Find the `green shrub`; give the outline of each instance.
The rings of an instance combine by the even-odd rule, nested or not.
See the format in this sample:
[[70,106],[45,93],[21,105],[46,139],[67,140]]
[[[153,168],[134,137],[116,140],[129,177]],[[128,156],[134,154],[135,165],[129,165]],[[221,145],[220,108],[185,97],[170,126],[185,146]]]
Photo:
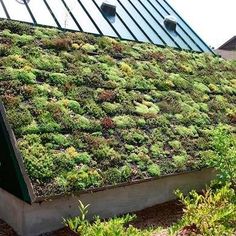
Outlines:
[[[67,148],[65,152],[58,152],[54,154],[54,158],[53,162],[55,167],[55,171],[54,172],[56,176],[57,176],[63,173],[69,172],[77,167],[76,166],[75,158],[69,154],[68,153]],[[51,147],[50,147],[50,143],[48,148],[53,148]],[[65,178],[65,182],[67,181]]]
[[14,35],[14,38],[13,38],[15,42],[16,45],[20,47],[27,46],[33,43],[34,39],[35,38],[31,35],[24,34],[20,35]]
[[140,230],[136,228],[131,225],[128,224],[135,219],[135,215],[126,215],[121,217],[117,217],[110,219],[106,221],[100,219],[97,215],[94,219],[92,223],[89,222],[86,218],[86,217],[88,213],[88,209],[89,205],[83,205],[83,204],[80,200],[79,203],[80,216],[74,217],[76,218],[68,219],[64,220],[65,225],[71,230],[77,234],[81,236],[137,236],[149,236],[151,235],[151,231],[147,230]]
[[229,185],[227,185],[215,191],[209,189],[202,195],[198,194],[196,191],[192,191],[187,197],[184,197],[183,194],[177,191],[177,195],[185,206],[184,210],[184,214],[181,220],[176,224],[172,228],[171,233],[175,235],[179,233],[182,235],[198,235],[213,236],[226,235],[230,236],[235,235],[236,231],[235,229],[236,215],[236,195],[234,190],[229,187]]
[[110,66],[114,66],[115,65],[115,61],[111,56],[107,55],[100,55],[98,58],[99,62],[105,63]]
[[131,77],[129,81],[124,82],[124,87],[127,89],[132,89],[145,91],[153,89],[155,89],[155,87],[151,82],[150,80],[145,79],[140,76],[135,76],[137,77]]
[[53,118],[51,113],[47,111],[40,113],[39,116],[37,118],[37,122],[39,127],[41,131],[46,132],[51,132],[60,130],[61,128],[60,124],[57,123]]
[[89,164],[91,160],[91,155],[87,152],[81,152],[83,153],[79,153],[77,157],[75,158],[75,162],[78,164],[82,163],[85,164]]
[[136,122],[138,127],[144,127],[146,124],[146,120],[143,118],[137,118]]
[[38,125],[38,129],[42,132],[57,132],[61,130],[63,128],[59,125],[61,124],[55,123],[57,122],[51,120],[51,121],[46,122],[48,123],[39,123]]
[[135,153],[136,152],[137,153],[141,153],[148,154],[149,152],[149,150],[147,146],[145,145],[141,145],[143,146],[136,147]]
[[225,128],[224,126],[220,125],[213,133],[213,141],[212,139],[213,152],[209,155],[204,158],[208,166],[214,167],[217,171],[217,177],[219,184],[225,184],[228,182],[232,183],[233,186],[236,186],[236,139],[234,135],[229,133]]
[[225,85],[221,87],[221,89],[223,92],[223,93],[232,95],[236,95],[236,88],[235,88],[231,86]]
[[208,104],[204,103],[199,103],[199,105],[200,111],[205,112],[209,112],[209,109]]
[[227,98],[221,95],[216,95],[215,97],[208,102],[208,106],[212,109],[214,109],[218,111],[223,111],[227,109],[228,103]]

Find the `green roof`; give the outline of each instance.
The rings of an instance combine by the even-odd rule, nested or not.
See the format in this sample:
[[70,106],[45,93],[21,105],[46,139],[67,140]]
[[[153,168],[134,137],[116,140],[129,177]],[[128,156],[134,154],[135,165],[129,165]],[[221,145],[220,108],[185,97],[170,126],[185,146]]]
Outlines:
[[208,54],[191,53],[167,48],[161,48],[152,44],[121,41],[106,37],[96,37],[88,34],[64,32],[53,29],[34,27],[10,21],[0,21],[0,28],[0,64],[0,96],[4,104],[8,120],[13,130],[28,174],[32,182],[36,195],[42,196],[93,188],[201,168],[205,165],[202,160],[210,151],[210,135],[215,126],[221,123],[231,131],[235,133],[236,111],[236,64]]

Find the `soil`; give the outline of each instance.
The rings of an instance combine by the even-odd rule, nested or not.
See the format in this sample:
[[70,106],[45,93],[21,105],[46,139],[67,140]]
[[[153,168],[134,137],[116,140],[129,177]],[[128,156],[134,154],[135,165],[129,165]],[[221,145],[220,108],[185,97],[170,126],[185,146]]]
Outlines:
[[[138,215],[136,220],[132,222],[132,225],[140,229],[142,229],[150,227],[161,227],[166,228],[173,224],[174,223],[179,219],[180,219],[183,213],[182,208],[183,206],[177,201],[173,201],[166,203],[157,205],[134,213],[134,214]],[[0,236],[17,236],[17,235],[12,228],[7,225],[7,224],[0,220]],[[76,234],[65,228],[60,230],[53,232],[41,235],[39,236],[76,236]],[[163,233],[154,236],[165,236],[167,235],[164,230]]]
[[154,228],[161,227],[166,228],[170,226],[174,223],[178,221],[178,219],[180,219],[183,214],[183,206],[180,202],[176,201],[172,201],[166,203],[157,205],[153,207],[147,208],[141,211],[135,212],[137,219],[131,224],[137,228],[138,228],[142,229],[150,227],[156,227]]
[[0,221],[0,236],[17,236],[17,235],[12,228],[7,225],[6,223],[1,220]]

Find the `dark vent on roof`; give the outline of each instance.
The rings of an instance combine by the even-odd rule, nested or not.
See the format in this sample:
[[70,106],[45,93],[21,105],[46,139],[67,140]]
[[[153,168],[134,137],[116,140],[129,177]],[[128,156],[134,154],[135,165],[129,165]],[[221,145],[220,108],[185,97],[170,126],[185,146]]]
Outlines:
[[171,31],[175,31],[176,30],[177,22],[176,18],[170,15],[169,15],[167,16],[166,16],[164,20],[164,24],[167,29]]
[[101,6],[101,9],[104,14],[108,16],[115,16],[116,12],[116,5],[113,4],[109,1],[104,1]]

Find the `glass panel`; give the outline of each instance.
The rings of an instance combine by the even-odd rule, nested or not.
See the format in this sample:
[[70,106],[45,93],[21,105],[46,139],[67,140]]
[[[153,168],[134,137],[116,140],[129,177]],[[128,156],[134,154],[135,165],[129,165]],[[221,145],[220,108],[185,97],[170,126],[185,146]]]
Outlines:
[[47,0],[48,5],[49,5],[58,21],[60,24],[62,28],[70,29],[79,31],[79,30],[76,24],[65,7],[61,0]]
[[162,6],[164,5],[159,4],[159,1],[153,0],[147,0],[149,1],[156,7],[154,8],[158,8],[157,9],[164,18],[167,14],[168,16],[168,11],[166,11],[166,9]]
[[[160,11],[161,9],[164,10],[156,4],[157,5],[152,4],[157,8],[154,8],[148,1],[145,5],[147,9],[151,12],[157,21],[165,27],[163,21],[164,21],[164,17],[168,14],[166,12]],[[178,34],[171,33],[166,30],[168,33],[169,37],[170,37],[176,41],[180,48],[186,49],[190,49],[186,43],[178,36]],[[171,46],[169,43],[167,44]],[[164,29],[163,31],[165,32]]]
[[139,28],[137,25],[130,17],[124,9],[118,2],[119,1],[115,0],[115,2],[117,9],[117,14],[120,16],[127,26],[132,32],[136,37],[138,41],[149,42],[150,42],[148,38],[143,33]]
[[[116,16],[111,18],[110,21],[114,27],[123,39],[135,40],[134,39],[134,38],[126,27],[122,22],[118,16],[117,14]],[[95,2],[99,5],[97,6],[101,6],[102,2],[104,2],[104,0],[95,0]]]
[[[146,10],[144,7],[139,1],[135,0],[135,5],[140,11],[147,21],[149,22],[159,35],[164,41],[166,44],[172,47],[177,47],[177,46],[174,41],[165,31],[157,22],[158,22],[161,24],[162,24],[162,20],[161,22],[158,18],[157,20],[155,16],[157,15],[156,12],[146,6],[149,4],[144,4],[146,8]],[[155,18],[153,18],[154,16]],[[153,17],[152,16],[153,14]]]
[[57,26],[57,25],[49,11],[47,7],[43,1],[44,0],[31,0],[28,4],[38,24],[53,26]]
[[80,25],[83,30],[84,31],[86,32],[98,34],[99,33],[98,31],[86,13],[82,8],[78,1],[76,0],[66,0],[66,2],[68,6],[71,10],[72,13]]
[[[177,25],[176,32],[169,32],[169,35],[178,43],[180,48],[187,49],[189,50],[190,49],[198,50],[194,43],[193,45],[192,42],[188,35],[186,35]],[[163,6],[158,2],[154,0],[149,0],[148,7],[152,8],[153,10],[157,12],[158,13],[154,16],[157,17],[158,17],[159,20],[163,25],[165,27],[163,22],[165,17],[170,14],[163,8]],[[154,6],[156,7],[153,7]]]
[[[183,37],[187,37],[186,40],[194,50],[198,50],[199,52],[199,48],[195,45],[195,43],[204,51],[209,51],[208,47],[207,47],[194,31],[183,21],[183,19],[176,14],[173,10],[165,1],[161,0],[155,1],[157,0],[150,0],[156,3],[155,4],[159,3],[160,4],[165,8],[168,13],[176,17],[179,22],[179,24],[187,33],[187,34],[179,27],[178,26],[178,31],[181,35],[181,37],[183,33]],[[187,39],[188,37],[189,39],[189,40]]]
[[7,18],[7,17],[1,3],[0,4],[0,18]]
[[179,34],[180,36],[181,34],[181,36],[188,44],[191,48],[192,49],[196,51],[200,51],[198,46],[196,46],[196,45],[192,39],[193,38],[190,38],[188,34],[185,33],[182,29],[183,28],[181,28],[177,25],[176,31],[178,32],[177,38],[178,37],[180,38]]
[[18,3],[16,0],[5,0],[4,3],[9,14],[11,19],[16,20],[28,22],[33,23],[32,19],[25,5],[23,4]]
[[114,37],[118,37],[118,35],[117,35],[109,24],[98,9],[92,0],[88,1],[89,0],[81,0],[81,2],[89,13],[93,18],[99,28],[100,28],[104,35],[112,36]]
[[130,4],[128,0],[122,0],[122,3],[123,5],[129,13],[130,13],[137,23],[153,42],[154,43],[163,45],[162,41],[159,39],[157,35],[145,21],[142,17],[141,14],[142,13],[137,12],[134,7]]

